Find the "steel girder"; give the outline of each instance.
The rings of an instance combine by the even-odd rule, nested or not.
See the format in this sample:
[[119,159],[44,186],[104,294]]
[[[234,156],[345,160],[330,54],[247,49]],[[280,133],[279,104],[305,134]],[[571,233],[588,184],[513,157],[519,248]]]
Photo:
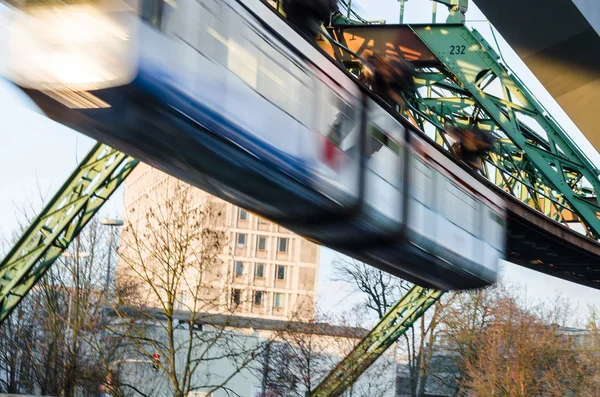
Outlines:
[[360,375],[372,364],[401,336],[424,314],[426,310],[442,296],[443,291],[415,286],[396,304],[391,308],[375,327],[326,377],[314,390],[307,394],[311,397],[333,397],[341,395],[347,387],[357,380]]
[[573,222],[581,222],[587,235],[595,239],[600,238],[600,209],[596,194],[600,189],[599,171],[527,89],[514,73],[499,62],[500,58],[477,31],[471,31],[463,25],[410,26],[439,60],[441,64],[422,67],[416,80],[419,90],[415,98],[409,98],[410,105],[408,112],[413,120],[425,131],[433,134],[437,142],[450,151],[452,138],[446,135],[443,125],[448,122],[463,126],[476,124],[482,129],[494,134],[498,139],[493,151],[488,157],[482,174],[502,189],[549,217],[568,226]]
[[29,227],[0,264],[0,322],[1,324],[28,292],[68,246],[137,165],[138,161],[103,144],[96,144],[53,198]]

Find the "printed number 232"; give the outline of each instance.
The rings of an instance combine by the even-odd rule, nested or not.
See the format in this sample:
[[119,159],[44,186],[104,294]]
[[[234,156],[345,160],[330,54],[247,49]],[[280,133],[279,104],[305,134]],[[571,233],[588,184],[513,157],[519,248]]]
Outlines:
[[466,46],[464,45],[459,45],[453,46],[455,45],[451,45],[450,48],[450,54],[453,55],[465,54]]

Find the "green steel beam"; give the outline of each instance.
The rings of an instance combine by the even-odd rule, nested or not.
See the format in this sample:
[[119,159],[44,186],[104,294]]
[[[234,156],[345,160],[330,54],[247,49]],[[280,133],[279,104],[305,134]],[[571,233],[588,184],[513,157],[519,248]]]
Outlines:
[[[468,0],[433,0],[434,2],[443,4],[448,6],[449,11],[449,15],[446,22],[449,23],[460,23],[464,21],[464,15],[468,8]],[[435,14],[435,7],[434,12]]]
[[355,382],[362,373],[372,364],[401,336],[424,314],[426,310],[442,296],[443,291],[415,286],[395,305],[391,308],[375,327],[369,333],[328,375],[314,390],[308,393],[308,397],[331,397],[340,396],[348,386]]
[[138,161],[103,144],[96,144],[53,198],[25,232],[0,264],[0,325],[10,313],[62,253],[137,165]]
[[[476,124],[483,129],[492,132],[499,138],[493,153],[488,157],[485,172],[488,178],[522,201],[555,220],[564,223],[582,221],[588,236],[596,239],[600,238],[600,208],[595,193],[600,191],[599,171],[583,153],[527,89],[514,73],[498,62],[500,58],[477,31],[471,31],[462,25],[431,25],[410,27],[440,61],[441,65],[422,68],[415,81],[420,88],[417,97],[410,100],[409,112],[422,128],[428,124],[437,130],[435,137],[440,144],[443,140],[438,137],[444,135],[443,122],[452,122],[458,125]],[[513,191],[507,189],[511,183]]]

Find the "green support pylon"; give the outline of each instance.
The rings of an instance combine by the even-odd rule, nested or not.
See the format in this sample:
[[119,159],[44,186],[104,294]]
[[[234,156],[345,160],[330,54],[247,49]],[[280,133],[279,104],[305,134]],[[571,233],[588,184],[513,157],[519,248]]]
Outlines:
[[465,14],[468,8],[468,0],[432,0],[435,2],[443,4],[448,6],[449,11],[449,15],[446,21],[448,23],[460,23],[464,22],[465,18]]
[[314,390],[308,393],[308,397],[332,397],[339,396],[371,365],[424,314],[426,310],[442,296],[443,291],[415,286],[395,305],[391,308],[375,327],[368,334],[326,377]]
[[68,246],[137,165],[138,161],[103,144],[96,144],[58,192],[34,221],[0,264],[0,322],[1,324],[28,292]]
[[496,134],[499,138],[494,151],[488,158],[488,165],[484,170],[490,180],[520,200],[548,216],[563,223],[582,221],[588,236],[596,239],[600,238],[600,212],[596,192],[600,191],[599,171],[527,89],[514,73],[498,62],[500,58],[492,48],[476,30],[471,31],[463,25],[430,25],[426,26],[411,26],[413,30],[441,62],[439,68],[431,67],[421,73],[416,80],[419,87],[427,87],[427,93],[412,101],[411,113],[423,129],[428,122],[443,133],[443,121],[449,121],[459,125],[476,124],[482,129]]

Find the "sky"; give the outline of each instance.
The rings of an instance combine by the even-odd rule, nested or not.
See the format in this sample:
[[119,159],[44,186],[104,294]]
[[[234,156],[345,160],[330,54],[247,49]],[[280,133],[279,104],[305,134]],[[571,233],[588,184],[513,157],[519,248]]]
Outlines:
[[[70,174],[79,161],[93,145],[94,141],[83,135],[48,119],[18,90],[8,82],[0,80],[0,105],[2,120],[0,135],[0,235],[9,236],[15,232],[24,206],[39,212],[43,200],[49,200]],[[522,284],[530,300],[553,300],[558,294],[566,298],[579,307],[579,313],[583,316],[588,305],[600,305],[600,291],[551,277],[505,262],[502,267],[502,276],[509,284]],[[600,166],[600,156],[496,31],[501,51],[507,63],[525,83],[595,164]],[[349,309],[361,299],[343,284],[331,281],[332,271],[331,263],[339,254],[322,247],[319,275],[318,303],[323,310],[337,312]],[[353,0],[360,8],[362,17],[373,20],[386,19],[388,23],[398,23],[399,4],[397,0]],[[431,23],[431,2],[427,0],[409,0],[405,7],[405,23]],[[467,16],[467,25],[476,28],[495,47],[490,27],[481,12],[471,3]],[[120,216],[122,212],[122,187],[100,211],[100,217]],[[438,22],[443,22],[447,15],[444,7],[438,4]],[[0,49],[5,48],[5,24],[0,27]],[[0,51],[0,69],[4,63],[4,51]]]

